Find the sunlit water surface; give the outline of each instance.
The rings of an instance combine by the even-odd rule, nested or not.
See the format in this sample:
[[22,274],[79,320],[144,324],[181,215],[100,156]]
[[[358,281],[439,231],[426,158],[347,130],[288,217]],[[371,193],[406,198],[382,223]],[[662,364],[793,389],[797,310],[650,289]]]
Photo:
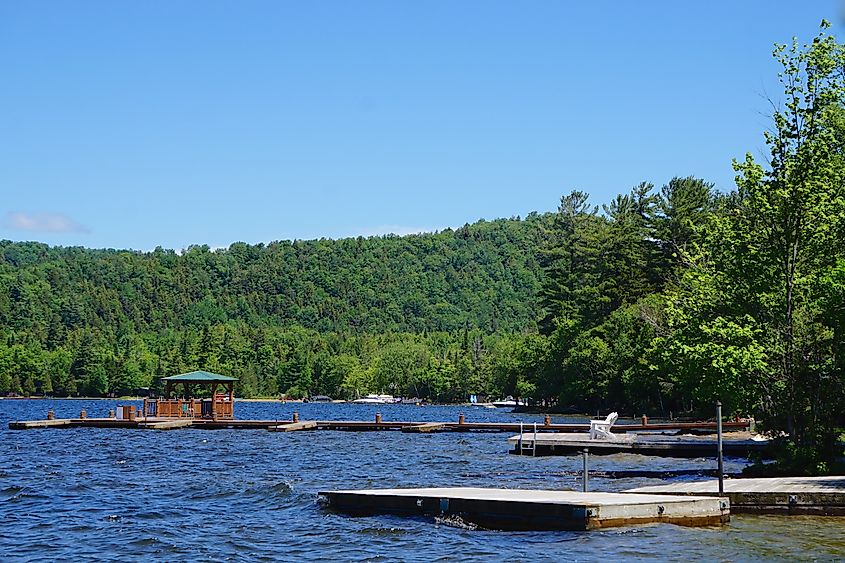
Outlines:
[[[51,407],[59,418],[76,416],[84,407],[91,416],[103,416],[121,401],[69,400],[0,400],[0,560],[241,561],[303,560],[442,561],[454,560],[575,561],[663,560],[668,561],[845,560],[845,518],[734,516],[729,525],[705,528],[651,525],[586,532],[509,532],[472,530],[453,523],[389,516],[349,517],[327,511],[318,499],[318,491],[337,488],[448,486],[577,489],[580,457],[520,457],[508,455],[507,433],[475,433],[405,434],[398,432],[318,432],[272,433],[261,430],[178,430],[166,432],[116,429],[74,429],[8,430],[9,420],[41,419]],[[289,419],[295,409],[303,419],[372,419],[378,410],[386,420],[455,420],[463,412],[469,421],[538,422],[541,417],[473,407],[422,407],[391,405],[237,403],[238,418]],[[629,455],[591,457],[591,470],[665,470],[713,468],[713,459],[676,460]],[[591,479],[591,490],[612,491],[661,482],[646,478]],[[727,471],[739,471],[742,460],[727,460]],[[571,418],[555,417],[554,422],[575,421]]]

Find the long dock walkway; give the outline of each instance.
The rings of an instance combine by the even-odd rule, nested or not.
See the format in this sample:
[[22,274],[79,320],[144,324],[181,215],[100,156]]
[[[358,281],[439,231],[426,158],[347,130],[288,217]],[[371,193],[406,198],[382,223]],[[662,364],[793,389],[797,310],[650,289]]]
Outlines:
[[684,525],[717,525],[730,520],[730,506],[727,498],[589,492],[472,488],[420,488],[416,489],[389,489],[324,491],[319,494],[327,500],[329,508],[354,515],[366,515],[382,513],[416,516],[432,516],[459,517],[465,522],[490,529],[509,530],[587,530],[617,526],[662,522]]
[[[809,514],[814,515],[845,516],[845,476],[825,476],[817,477],[743,478],[724,480],[724,493],[730,500],[733,513]],[[665,485],[642,487],[629,490],[625,493],[708,496],[718,496],[718,480],[708,481],[680,482]]]
[[[512,454],[541,456],[578,454],[586,448],[592,455],[608,455],[620,453],[630,453],[653,456],[688,458],[709,457],[715,456],[716,446],[715,436],[707,436],[644,434],[631,434],[620,436],[615,440],[592,440],[583,433],[530,433],[517,434],[508,439]],[[751,440],[749,433],[736,433],[726,433],[723,442],[723,453],[727,456],[747,457],[752,454],[767,458],[774,454],[769,440]]]
[[[440,432],[518,432],[533,429],[534,425],[525,423],[470,422],[461,417],[456,421],[384,421],[378,414],[374,420],[331,420],[309,421],[315,423],[316,427],[309,425],[309,429],[344,431],[373,431]],[[88,418],[52,419],[9,422],[9,428],[15,430],[46,428],[149,428],[150,424],[183,419],[175,418],[137,418],[133,420],[110,418]],[[194,418],[188,427],[198,429],[253,429],[266,430],[300,422],[299,420],[267,420],[211,419]],[[639,431],[676,431],[680,430],[715,431],[715,422],[697,422],[693,423],[624,424],[614,425],[613,431],[620,434]],[[585,433],[589,431],[589,424],[555,424],[549,422],[536,424],[538,435],[546,436],[556,432]],[[743,430],[749,427],[746,421],[723,423],[725,431]]]

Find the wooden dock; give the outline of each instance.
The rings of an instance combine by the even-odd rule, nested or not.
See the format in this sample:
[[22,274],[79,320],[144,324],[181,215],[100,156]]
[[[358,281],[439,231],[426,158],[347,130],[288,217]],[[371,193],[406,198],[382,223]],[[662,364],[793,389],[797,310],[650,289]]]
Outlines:
[[[541,456],[558,455],[575,455],[586,449],[593,455],[607,455],[621,453],[629,453],[653,456],[687,458],[714,457],[716,449],[716,437],[700,436],[682,436],[647,434],[621,436],[615,440],[591,440],[586,434],[560,433],[555,434],[530,432],[508,438],[512,454]],[[773,450],[768,440],[737,439],[726,433],[723,443],[724,456],[747,457],[752,454],[767,458],[773,456]]]
[[[724,480],[724,495],[730,498],[733,513],[766,513],[796,515],[812,515],[845,516],[845,476],[817,477],[743,478]],[[713,480],[690,482],[680,482],[664,485],[635,488],[625,492],[640,494],[652,494],[713,496],[718,495],[718,480]]]
[[[139,417],[133,420],[110,418],[81,418],[8,422],[11,430],[23,430],[41,428],[150,428],[149,424],[171,420],[192,420],[191,429],[252,429],[263,430],[295,422],[290,420],[252,420],[232,419]],[[349,431],[369,431],[444,432],[505,432],[512,433],[533,429],[534,425],[525,423],[469,422],[461,418],[457,421],[386,421],[377,416],[375,420],[334,420],[308,421],[316,423],[316,430]],[[626,432],[649,431],[715,431],[716,425],[712,422],[693,423],[618,424],[613,427],[613,431],[623,436]],[[588,433],[590,424],[549,424],[536,424],[538,435],[546,436],[564,432],[573,433]],[[749,426],[746,421],[723,423],[726,432],[744,430]]]
[[333,510],[354,515],[367,515],[383,513],[411,516],[458,517],[464,522],[489,529],[508,530],[585,530],[660,522],[694,526],[716,525],[730,521],[730,506],[727,498],[650,495],[643,494],[476,488],[420,488],[416,489],[388,489],[327,491],[319,493]]

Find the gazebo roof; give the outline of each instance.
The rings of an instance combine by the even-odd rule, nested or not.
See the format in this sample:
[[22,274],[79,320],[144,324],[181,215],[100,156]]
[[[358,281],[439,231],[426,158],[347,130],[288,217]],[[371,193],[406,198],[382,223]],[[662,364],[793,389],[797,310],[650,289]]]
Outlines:
[[211,382],[229,382],[238,381],[238,378],[231,377],[204,371],[195,371],[187,373],[162,378],[163,381],[184,382],[210,383]]

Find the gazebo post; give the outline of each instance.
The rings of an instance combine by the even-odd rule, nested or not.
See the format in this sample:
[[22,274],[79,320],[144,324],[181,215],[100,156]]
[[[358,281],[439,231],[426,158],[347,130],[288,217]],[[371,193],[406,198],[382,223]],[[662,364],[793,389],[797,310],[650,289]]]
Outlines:
[[211,413],[212,419],[216,419],[216,393],[217,383],[213,382],[211,385]]

